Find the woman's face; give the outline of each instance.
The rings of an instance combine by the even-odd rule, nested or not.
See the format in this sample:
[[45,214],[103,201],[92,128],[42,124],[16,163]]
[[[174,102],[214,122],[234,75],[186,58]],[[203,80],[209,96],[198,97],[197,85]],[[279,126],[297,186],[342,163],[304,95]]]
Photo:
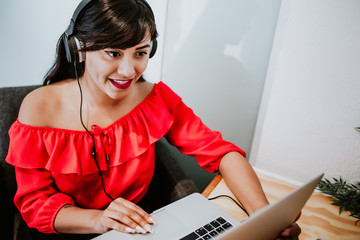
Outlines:
[[120,99],[126,95],[132,88],[146,69],[149,58],[151,40],[149,34],[147,34],[142,42],[135,46],[125,49],[117,49],[107,48],[102,50],[86,52],[84,79],[90,86],[95,86],[103,91],[109,97],[113,99]]

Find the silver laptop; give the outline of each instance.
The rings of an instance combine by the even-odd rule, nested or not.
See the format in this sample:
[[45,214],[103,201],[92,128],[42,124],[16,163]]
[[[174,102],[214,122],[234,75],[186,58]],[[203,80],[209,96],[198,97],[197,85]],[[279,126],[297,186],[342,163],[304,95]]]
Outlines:
[[144,240],[180,240],[210,239],[233,240],[237,239],[246,240],[262,240],[273,239],[285,228],[293,223],[324,174],[320,174],[302,186],[294,190],[282,198],[263,208],[244,220],[239,222],[226,213],[202,195],[198,193],[193,194],[168,205],[156,211],[151,214],[157,223],[153,228],[155,232],[146,235],[138,234],[128,234],[119,232],[114,230],[99,236],[93,239],[100,240],[131,240],[135,239]]

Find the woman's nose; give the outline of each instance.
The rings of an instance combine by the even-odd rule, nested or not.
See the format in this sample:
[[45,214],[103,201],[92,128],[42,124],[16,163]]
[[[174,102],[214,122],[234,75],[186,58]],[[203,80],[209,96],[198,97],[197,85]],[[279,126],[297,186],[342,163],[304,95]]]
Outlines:
[[135,72],[134,62],[130,55],[124,54],[119,63],[117,71],[118,73],[124,76],[129,77],[133,76]]

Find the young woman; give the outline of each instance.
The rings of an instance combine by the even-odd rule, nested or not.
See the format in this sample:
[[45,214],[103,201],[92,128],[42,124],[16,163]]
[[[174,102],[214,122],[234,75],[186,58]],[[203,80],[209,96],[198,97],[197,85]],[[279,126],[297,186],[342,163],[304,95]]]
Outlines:
[[[222,139],[221,134],[210,130],[201,121],[168,86],[161,82],[156,84],[146,82],[142,77],[150,57],[155,53],[157,33],[153,13],[149,5],[143,0],[83,0],[76,10],[69,28],[61,37],[58,43],[56,62],[45,78],[44,86],[30,93],[23,101],[18,118],[10,129],[10,147],[6,161],[15,166],[18,188],[14,201],[28,226],[44,233],[73,233],[77,234],[104,233],[112,229],[129,233],[152,233],[153,218],[136,204],[143,198],[147,191],[154,172],[154,143],[163,137],[185,154],[194,155],[201,167],[213,172],[220,171],[229,187],[246,209],[251,214],[268,204],[258,179],[245,158],[245,153],[238,147]],[[299,227],[295,224],[284,231],[282,235],[291,239],[296,239],[300,232]]]

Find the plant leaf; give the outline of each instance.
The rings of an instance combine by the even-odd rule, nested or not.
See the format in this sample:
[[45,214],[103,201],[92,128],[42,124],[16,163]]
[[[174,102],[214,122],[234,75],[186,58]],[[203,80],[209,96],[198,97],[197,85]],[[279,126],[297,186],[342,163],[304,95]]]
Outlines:
[[341,215],[343,208],[341,205],[339,208],[339,215]]

